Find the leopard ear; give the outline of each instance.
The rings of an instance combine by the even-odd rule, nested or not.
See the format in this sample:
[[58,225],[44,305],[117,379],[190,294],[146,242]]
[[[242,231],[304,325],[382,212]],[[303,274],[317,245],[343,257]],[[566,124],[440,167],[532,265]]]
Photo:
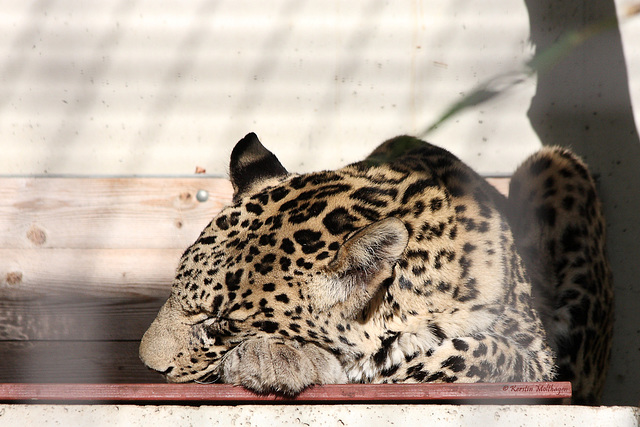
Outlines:
[[328,308],[336,304],[342,304],[342,311],[354,316],[361,312],[377,293],[384,280],[390,276],[393,268],[402,255],[408,243],[409,235],[404,223],[399,219],[391,217],[374,223],[359,230],[340,247],[335,257],[329,265],[329,282],[324,284],[322,291],[318,290],[315,294],[322,293],[321,299],[323,307]]
[[230,178],[234,191],[233,199],[236,201],[253,190],[261,183],[269,179],[286,176],[288,173],[273,153],[272,153],[263,146],[255,133],[249,133],[241,140],[236,145],[231,153],[230,166]]

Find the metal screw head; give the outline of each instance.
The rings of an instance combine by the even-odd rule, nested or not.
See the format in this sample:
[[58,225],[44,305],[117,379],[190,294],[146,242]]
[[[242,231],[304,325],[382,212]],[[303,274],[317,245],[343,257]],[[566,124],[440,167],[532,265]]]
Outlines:
[[204,202],[208,200],[209,195],[208,191],[201,189],[202,190],[198,190],[196,194],[196,199],[200,202]]

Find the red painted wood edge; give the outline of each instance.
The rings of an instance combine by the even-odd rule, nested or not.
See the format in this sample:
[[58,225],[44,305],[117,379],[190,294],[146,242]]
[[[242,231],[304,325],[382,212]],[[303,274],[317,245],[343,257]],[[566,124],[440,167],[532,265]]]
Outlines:
[[215,385],[183,384],[44,384],[10,383],[0,384],[0,401],[16,401],[37,403],[44,401],[66,401],[107,402],[111,401],[134,402],[164,401],[170,402],[247,403],[323,403],[353,401],[381,402],[392,403],[396,401],[410,402],[446,400],[500,400],[523,399],[561,399],[571,397],[571,384],[567,382],[516,383],[432,384],[360,384],[315,386],[305,390],[293,399],[277,395],[258,395],[241,387],[223,384]]

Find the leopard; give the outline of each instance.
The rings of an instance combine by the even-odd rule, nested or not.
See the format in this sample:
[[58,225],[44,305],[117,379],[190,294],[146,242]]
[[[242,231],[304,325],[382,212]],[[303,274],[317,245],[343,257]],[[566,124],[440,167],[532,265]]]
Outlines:
[[583,162],[567,149],[549,146],[532,155],[513,173],[507,198],[478,173],[447,150],[408,135],[388,139],[364,159],[339,169],[298,174],[289,172],[252,132],[237,142],[230,155],[229,176],[233,189],[233,200],[217,214],[180,258],[169,296],[140,341],[139,355],[143,363],[173,383],[235,384],[261,394],[295,396],[313,385],[361,383],[447,383],[572,381],[574,403],[596,404],[600,399],[611,349],[612,316],[612,280],[605,249],[605,223],[594,180]]

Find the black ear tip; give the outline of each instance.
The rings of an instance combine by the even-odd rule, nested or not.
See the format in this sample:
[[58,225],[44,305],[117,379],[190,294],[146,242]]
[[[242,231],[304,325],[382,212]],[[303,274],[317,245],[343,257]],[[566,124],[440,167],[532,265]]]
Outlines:
[[256,134],[252,132],[249,133],[243,138],[237,142],[232,152],[231,159],[236,159],[240,157],[244,152],[250,150],[250,147],[254,147],[261,146],[261,144]]
[[247,134],[241,141],[249,142],[253,142],[257,140],[259,141],[259,140],[257,136],[254,132],[251,132]]
[[260,142],[257,136],[254,132],[250,132],[252,133],[249,133],[237,143],[237,145],[242,146],[247,146],[258,143],[259,144]]
[[272,178],[283,176],[289,174],[286,170],[275,156],[261,144],[256,134],[251,132],[238,142],[233,149],[231,154],[229,171],[232,184],[234,188],[234,199],[238,199],[242,194],[248,191],[257,183]]

